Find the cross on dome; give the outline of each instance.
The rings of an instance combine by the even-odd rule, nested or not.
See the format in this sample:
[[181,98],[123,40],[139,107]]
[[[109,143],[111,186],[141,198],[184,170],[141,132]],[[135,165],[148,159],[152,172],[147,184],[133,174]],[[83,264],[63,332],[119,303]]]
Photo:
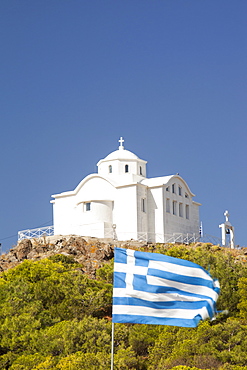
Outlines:
[[123,142],[124,144],[124,140],[123,137],[120,137],[119,144],[120,142],[119,149],[124,149]]

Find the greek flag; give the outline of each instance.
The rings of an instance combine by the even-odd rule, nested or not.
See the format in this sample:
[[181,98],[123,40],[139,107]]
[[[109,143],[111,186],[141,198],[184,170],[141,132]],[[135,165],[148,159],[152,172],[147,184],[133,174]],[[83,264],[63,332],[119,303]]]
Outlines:
[[218,281],[214,281],[210,276],[208,272],[198,265],[189,261],[168,256],[156,253],[151,253],[136,251],[128,249],[115,248],[114,263],[113,311],[112,321],[115,323],[130,323],[151,324],[168,325],[186,327],[196,327],[200,320],[214,317],[216,309],[216,303],[220,289]]
[[203,227],[202,222],[201,222],[199,230],[200,237],[203,237]]

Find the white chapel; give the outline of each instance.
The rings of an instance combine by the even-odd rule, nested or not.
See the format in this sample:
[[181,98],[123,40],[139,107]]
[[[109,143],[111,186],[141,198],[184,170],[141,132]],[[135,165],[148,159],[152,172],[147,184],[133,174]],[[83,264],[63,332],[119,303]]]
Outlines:
[[179,175],[172,175],[153,178],[146,178],[146,166],[147,162],[123,147],[124,141],[121,137],[119,148],[102,159],[97,163],[98,171],[85,177],[74,190],[52,195],[54,234],[59,235],[66,235],[71,234],[101,238],[110,238],[118,240],[144,240],[150,242],[169,242],[174,235],[180,235],[180,242],[192,237],[199,238],[199,203],[192,200],[194,196],[187,184]]

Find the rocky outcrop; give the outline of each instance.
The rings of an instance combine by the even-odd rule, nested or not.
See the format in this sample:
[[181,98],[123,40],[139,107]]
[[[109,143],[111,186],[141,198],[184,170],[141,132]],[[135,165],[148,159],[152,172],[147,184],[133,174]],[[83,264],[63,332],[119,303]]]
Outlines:
[[125,242],[115,242],[107,240],[102,240],[95,238],[89,238],[71,235],[67,236],[63,236],[43,237],[35,239],[25,239],[19,242],[16,247],[12,248],[7,254],[0,255],[0,271],[4,271],[17,265],[26,259],[33,260],[38,260],[58,254],[62,254],[68,256],[72,256],[75,261],[79,262],[82,266],[83,271],[91,277],[94,277],[96,269],[103,266],[105,262],[113,257],[113,253],[114,245],[122,247],[120,246],[142,245],[139,243],[130,241],[129,243]]
[[[16,247],[12,248],[9,252],[0,256],[0,272],[16,266],[26,259],[33,260],[34,261],[60,254],[73,257],[75,261],[81,264],[81,268],[83,272],[93,278],[95,277],[96,270],[104,265],[105,262],[113,258],[114,246],[121,247],[138,249],[139,248],[151,252],[155,251],[157,246],[156,244],[147,244],[144,242],[138,242],[133,240],[122,242],[109,239],[100,239],[89,237],[84,237],[72,235],[65,236],[57,235],[59,236],[43,237],[35,239],[25,239],[19,242]],[[221,249],[223,253],[231,253],[237,262],[247,263],[247,248],[237,249],[233,249],[223,248],[219,246],[214,246],[209,243],[197,243],[189,247],[196,248],[202,246],[215,252]]]

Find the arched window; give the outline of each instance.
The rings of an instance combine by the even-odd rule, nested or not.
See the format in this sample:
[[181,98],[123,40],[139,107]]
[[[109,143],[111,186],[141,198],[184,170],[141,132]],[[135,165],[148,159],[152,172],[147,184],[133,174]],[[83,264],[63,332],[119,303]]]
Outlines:
[[147,199],[143,198],[141,200],[141,208],[142,212],[144,212],[145,214],[146,210],[146,200]]
[[91,202],[86,202],[85,205],[85,211],[90,211],[91,209]]
[[166,212],[169,213],[170,213],[170,200],[168,197],[166,200]]
[[189,205],[187,204],[186,203],[185,210],[186,219],[189,219]]
[[182,196],[182,187],[180,186],[178,186],[178,191],[180,196]]
[[129,171],[129,167],[126,163],[125,168],[125,173],[128,173]]
[[112,173],[112,165],[109,165],[109,173]]
[[173,201],[172,205],[173,203],[173,215],[176,215],[177,213],[177,202],[175,201]]

